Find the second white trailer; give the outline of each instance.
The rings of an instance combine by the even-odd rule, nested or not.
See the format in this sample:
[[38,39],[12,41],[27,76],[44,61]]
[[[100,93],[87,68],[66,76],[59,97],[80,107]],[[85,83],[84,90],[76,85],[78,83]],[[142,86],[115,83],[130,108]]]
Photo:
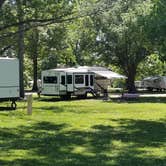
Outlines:
[[91,93],[95,96],[99,95],[100,93],[104,93],[107,91],[108,87],[113,80],[116,79],[125,79],[126,77],[107,69],[102,67],[97,67],[81,66],[79,67],[71,68],[55,69],[47,70],[42,72],[42,79],[41,94],[44,95],[50,95],[54,96],[55,95],[69,98],[72,94],[73,95],[81,97],[86,97],[87,93]]
[[65,98],[70,98],[72,94],[73,95],[82,97],[86,97],[88,91],[93,91],[94,89],[94,73],[83,70],[72,68],[69,68],[65,69],[55,69],[47,70],[42,72],[42,80],[41,93],[42,95],[53,96],[57,95]]

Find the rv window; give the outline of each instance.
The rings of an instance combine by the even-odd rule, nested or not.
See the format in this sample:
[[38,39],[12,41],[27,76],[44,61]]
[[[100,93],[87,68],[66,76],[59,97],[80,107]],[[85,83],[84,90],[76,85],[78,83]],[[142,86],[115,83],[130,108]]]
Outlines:
[[72,84],[72,75],[67,75],[67,84]]
[[89,86],[89,75],[85,75],[85,86]]
[[90,86],[93,86],[94,84],[94,76],[92,75],[90,75]]
[[48,76],[44,77],[43,81],[44,79],[44,83],[51,84],[57,84],[57,77],[55,76]]
[[84,84],[84,75],[75,75],[75,84]]
[[61,76],[61,84],[64,85],[65,85],[66,79],[65,81],[65,76]]

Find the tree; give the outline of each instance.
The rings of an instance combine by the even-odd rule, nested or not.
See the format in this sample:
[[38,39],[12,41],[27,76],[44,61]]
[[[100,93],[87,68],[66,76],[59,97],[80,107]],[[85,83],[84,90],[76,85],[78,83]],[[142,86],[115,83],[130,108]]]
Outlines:
[[38,55],[39,51],[39,30],[36,28],[34,28],[34,29],[28,32],[27,38],[28,42],[27,47],[27,54],[28,54],[30,59],[31,59],[33,63],[32,62],[33,74],[33,84],[32,91],[37,91],[38,89],[37,81],[38,77],[38,63],[39,53]]
[[[55,3],[55,1],[49,1],[37,0],[33,1],[17,0],[12,1],[8,1],[8,3],[4,5],[6,8],[1,11],[2,13],[2,17],[3,23],[0,27],[0,31],[3,35],[1,36],[3,40],[5,40],[10,37],[13,36],[17,35],[19,36],[18,45],[19,46],[14,49],[18,50],[18,56],[20,60],[20,74],[21,95],[23,98],[23,65],[24,43],[24,36],[25,32],[32,29],[31,44],[29,41],[29,45],[31,46],[28,53],[32,54],[30,55],[31,59],[32,57],[34,70],[33,69],[34,77],[34,81],[33,90],[37,90],[37,61],[38,55],[39,33],[40,33],[37,27],[41,26],[45,26],[49,25],[58,23],[59,25],[66,21],[69,21],[78,17],[73,14],[73,7],[74,2],[72,3],[69,1],[60,0]],[[17,16],[16,18],[14,14],[13,13],[17,12]],[[7,9],[11,12],[5,12],[5,9]],[[9,16],[11,19],[12,17],[11,22],[8,20]],[[73,18],[69,18],[69,16],[73,16]],[[10,46],[5,46],[3,47],[7,48]],[[17,26],[19,27],[17,30]]]
[[166,73],[166,63],[160,60],[160,56],[156,54],[151,54],[151,55],[145,58],[139,65],[137,69],[137,79],[140,80],[141,80],[146,77],[153,76],[164,76]]
[[[20,90],[20,97],[24,98],[24,77],[23,75],[24,67],[23,63],[24,65],[24,26],[23,24],[19,24],[18,27],[18,50],[19,66],[19,70],[20,78],[19,76]],[[17,6],[17,11],[18,21],[21,22],[24,18],[24,12],[22,7],[22,3],[21,0],[17,0],[16,2]]]
[[166,61],[166,18],[166,1],[164,0],[156,0],[158,1],[154,1],[154,5],[152,9],[151,13],[147,18],[148,23],[147,26],[147,32],[149,39],[151,42],[151,50],[154,52],[160,53],[159,54],[162,61]]
[[106,12],[97,18],[93,18],[96,24],[96,28],[98,32],[97,41],[97,45],[98,45],[97,49],[98,55],[100,60],[104,61],[107,65],[111,63],[116,65],[120,67],[123,71],[123,72],[127,77],[127,88],[129,92],[135,92],[136,90],[134,83],[138,65],[148,54],[148,50],[147,48],[148,42],[145,29],[146,21],[144,17],[150,13],[151,5],[153,5],[149,2],[143,1],[124,1],[119,0],[114,3],[112,9],[108,12]]
[[67,37],[68,42],[68,46],[70,49],[73,55],[75,60],[74,65],[91,65],[95,63],[95,57],[93,54],[95,50],[96,38],[96,33],[93,22],[90,18],[86,17],[75,21],[73,24],[69,25],[68,38]]

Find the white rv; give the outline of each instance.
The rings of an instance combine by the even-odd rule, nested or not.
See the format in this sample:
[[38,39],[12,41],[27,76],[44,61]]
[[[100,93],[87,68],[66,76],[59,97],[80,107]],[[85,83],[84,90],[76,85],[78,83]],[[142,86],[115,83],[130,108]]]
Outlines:
[[12,101],[11,107],[15,109],[16,108],[16,104],[15,102],[20,96],[19,76],[19,63],[18,59],[14,58],[2,58],[1,56],[0,61],[0,101]]
[[87,93],[89,92],[95,95],[99,88],[104,90],[107,89],[108,85],[110,85],[110,80],[114,79],[115,78],[124,78],[124,76],[122,76],[107,69],[100,67],[92,67],[82,66],[84,67],[71,68],[55,69],[47,70],[42,72],[42,77],[41,94],[44,95],[50,95],[55,96],[55,95],[67,98],[71,97],[71,95],[73,95],[81,97],[86,97]]
[[42,72],[42,79],[41,94],[44,95],[55,95],[60,96],[66,98],[70,98],[71,95],[82,96],[80,97],[86,96],[87,91],[93,89],[94,89],[94,73],[90,72],[87,72],[87,70],[78,69],[74,68],[68,68],[64,69],[55,69],[47,70]]
[[143,79],[142,82],[142,87],[146,88],[151,91],[155,90],[159,91],[166,90],[166,76],[155,76],[153,77],[148,77]]

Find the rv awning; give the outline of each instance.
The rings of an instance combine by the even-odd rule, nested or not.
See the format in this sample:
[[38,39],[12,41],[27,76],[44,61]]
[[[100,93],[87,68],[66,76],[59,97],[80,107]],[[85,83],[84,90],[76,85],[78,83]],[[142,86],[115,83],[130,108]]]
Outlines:
[[110,71],[93,71],[96,75],[104,77],[108,79],[125,79],[126,77],[117,73]]
[[95,73],[97,77],[103,77],[111,80],[114,79],[126,79],[126,77],[115,72],[111,72],[113,71],[106,69],[108,68],[100,67],[96,67],[82,66],[78,66],[80,67],[72,68],[64,68],[54,69],[52,70],[59,71],[69,72],[78,73],[83,73],[90,72]]
[[103,77],[109,79],[126,79],[126,77],[115,72],[113,72],[103,67],[93,67],[83,66],[78,68],[83,69],[87,69],[87,70],[96,74],[96,76],[101,77]]

